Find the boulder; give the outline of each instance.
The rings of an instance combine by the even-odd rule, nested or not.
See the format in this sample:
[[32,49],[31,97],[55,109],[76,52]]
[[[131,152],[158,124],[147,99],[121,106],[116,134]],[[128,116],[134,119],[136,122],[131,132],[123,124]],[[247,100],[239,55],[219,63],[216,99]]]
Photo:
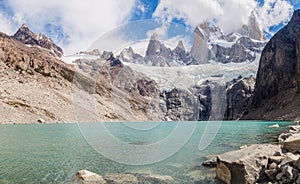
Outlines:
[[81,184],[104,184],[108,183],[103,179],[103,177],[95,173],[91,172],[87,170],[81,170],[76,173],[76,174],[72,179],[72,183]]
[[217,161],[217,165],[216,172],[217,178],[221,180],[226,183],[236,184],[245,183],[255,183],[259,178],[261,172],[262,172],[263,168],[267,168],[267,164],[266,160],[276,152],[280,151],[280,147],[278,145],[264,144],[259,145],[252,145],[246,148],[240,150],[228,152],[224,154],[218,156]]
[[39,123],[43,124],[47,122],[43,119],[41,117],[39,120],[38,118],[38,123]]
[[277,124],[272,125],[268,126],[268,128],[277,128],[281,127]]
[[217,165],[217,157],[216,156],[211,158],[210,158],[203,162],[202,165],[208,167],[216,167]]
[[139,181],[139,184],[171,184],[175,183],[174,179],[170,176],[164,175],[160,175],[144,174],[137,174],[137,177]]
[[287,138],[287,139],[283,141],[283,149],[287,150],[287,151],[295,153],[299,151],[300,151],[300,133],[295,133],[297,134],[293,134]]
[[293,135],[292,133],[283,133],[279,135],[278,139],[279,143],[283,143],[286,139]]
[[283,156],[273,156],[269,157],[269,162],[274,162],[278,164],[280,164],[285,157]]
[[112,184],[138,184],[139,182],[138,183],[138,178],[135,176],[131,174],[108,174],[103,177],[107,182],[107,183]]
[[283,166],[288,164],[293,165],[296,163],[299,158],[299,155],[295,155],[291,153],[287,153],[285,157],[281,162],[279,165],[279,167]]
[[276,169],[278,165],[274,162],[270,164],[269,169]]
[[290,126],[289,131],[291,133],[299,133],[300,131],[300,125],[293,125],[295,126]]
[[282,172],[289,180],[292,180],[293,178],[293,168],[291,166],[287,165],[283,167]]

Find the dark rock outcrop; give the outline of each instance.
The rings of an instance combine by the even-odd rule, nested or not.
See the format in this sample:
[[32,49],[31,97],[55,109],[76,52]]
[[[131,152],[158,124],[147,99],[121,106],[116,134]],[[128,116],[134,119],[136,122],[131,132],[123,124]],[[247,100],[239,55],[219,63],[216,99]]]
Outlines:
[[13,36],[13,38],[27,45],[34,46],[38,46],[46,49],[50,51],[55,55],[59,57],[61,57],[63,54],[63,50],[58,46],[49,38],[45,36],[45,35],[41,33],[38,35],[34,33],[30,30],[26,24],[23,24]]
[[207,81],[199,86],[192,86],[188,89],[181,89],[175,88],[170,91],[165,91],[161,92],[160,96],[165,103],[166,119],[177,121],[206,121],[210,119],[211,115],[212,107],[211,90],[212,84]]
[[193,95],[190,91],[181,89],[179,89],[175,88],[168,92],[166,91],[161,93],[161,98],[165,100],[166,112],[166,118],[174,121],[194,121],[198,119],[198,102],[196,96]]
[[224,117],[224,120],[236,120],[242,117],[248,106],[251,102],[253,95],[255,83],[255,80],[253,76],[248,77],[250,78],[244,78],[244,79],[241,77],[237,79],[235,79],[227,84],[226,89],[227,93],[227,97],[226,102],[227,100],[227,105]]
[[300,33],[300,10],[296,10],[291,20],[284,28],[274,35],[264,49],[260,61],[259,68],[256,79],[256,85],[252,104],[249,110],[249,114],[244,116],[244,119],[276,119],[283,120],[290,119],[295,119],[300,116],[300,111],[297,110],[300,103],[299,91],[300,87]]

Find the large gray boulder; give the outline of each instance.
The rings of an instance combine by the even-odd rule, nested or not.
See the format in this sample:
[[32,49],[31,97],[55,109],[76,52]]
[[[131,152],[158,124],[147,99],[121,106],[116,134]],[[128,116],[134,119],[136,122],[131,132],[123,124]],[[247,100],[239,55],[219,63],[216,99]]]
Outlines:
[[263,170],[263,168],[267,168],[268,161],[268,157],[273,156],[277,152],[281,150],[279,145],[262,144],[260,145],[252,145],[246,148],[240,150],[228,152],[218,156],[217,162],[216,174],[217,178],[228,184],[251,184],[256,182],[259,178],[260,174]]
[[291,152],[295,153],[300,151],[300,133],[295,133],[297,134],[294,134],[290,136],[285,140],[284,139],[283,145],[283,149],[284,149]]

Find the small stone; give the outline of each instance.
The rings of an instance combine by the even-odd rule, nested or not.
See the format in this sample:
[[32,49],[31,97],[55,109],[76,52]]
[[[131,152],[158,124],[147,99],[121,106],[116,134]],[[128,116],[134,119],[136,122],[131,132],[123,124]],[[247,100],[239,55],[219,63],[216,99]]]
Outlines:
[[299,171],[297,169],[293,169],[292,173],[293,171],[293,180],[294,180],[298,177]]
[[138,184],[138,178],[135,176],[131,174],[108,174],[103,177],[108,183],[121,184]]
[[296,181],[295,180],[296,184],[300,184],[300,175],[299,173]]
[[244,145],[239,148],[242,149],[249,147],[246,145]]
[[268,159],[264,159],[260,161],[260,165],[263,166],[265,167],[263,168],[266,168],[268,164]]
[[47,122],[43,119],[41,117],[39,120],[38,118],[38,123],[42,123],[42,124]]
[[275,152],[273,156],[282,156],[282,153],[280,152]]
[[276,169],[277,167],[277,165],[274,161],[271,165],[270,163],[269,169]]
[[277,170],[275,169],[271,169],[269,170],[265,170],[265,174],[267,175],[270,180],[275,180],[276,178]]
[[72,179],[72,183],[90,184],[93,183],[102,184],[106,184],[106,181],[102,178],[103,177],[95,173],[91,172],[87,170],[80,170],[82,171],[78,171],[74,177]]
[[144,184],[148,183],[163,184],[171,184],[175,183],[174,179],[170,176],[164,175],[156,175],[142,174],[138,174],[137,177],[139,181],[139,183],[146,183]]
[[278,164],[282,163],[280,162],[286,157],[280,156],[272,156],[270,157],[269,158],[269,162],[272,162],[270,163],[274,162]]
[[268,128],[277,128],[281,127],[277,124],[272,125],[268,126]]
[[279,172],[276,176],[276,180],[278,181],[281,180],[284,174],[281,172],[280,174]]
[[203,166],[210,167],[216,167],[217,165],[217,157],[213,158],[207,160],[202,163]]

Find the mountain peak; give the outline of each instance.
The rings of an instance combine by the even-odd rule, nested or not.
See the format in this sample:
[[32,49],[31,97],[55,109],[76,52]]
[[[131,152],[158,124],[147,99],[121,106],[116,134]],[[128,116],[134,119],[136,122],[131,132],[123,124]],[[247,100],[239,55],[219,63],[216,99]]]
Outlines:
[[238,30],[238,34],[239,33],[242,35],[248,36],[253,39],[262,41],[266,40],[266,38],[263,32],[263,31],[260,26],[259,22],[258,22],[256,14],[253,12],[251,12],[250,16],[249,16],[247,24],[243,25],[243,27],[242,28]]
[[158,34],[157,33],[153,33],[150,38],[150,40],[158,40]]
[[205,39],[209,41],[210,40],[225,39],[225,36],[220,27],[219,27],[212,23],[210,23],[206,21],[202,23],[198,26],[198,30],[201,32]]
[[61,57],[63,54],[63,50],[58,46],[49,38],[43,34],[42,33],[38,34],[38,35],[32,32],[26,24],[23,24],[13,36],[13,38],[14,38],[24,44],[32,46],[38,46],[46,49],[50,51],[55,55],[59,57]]
[[23,23],[21,27],[19,28],[22,29],[29,29],[26,23]]
[[182,41],[180,40],[177,45],[176,48],[183,50],[185,50],[185,48]]

